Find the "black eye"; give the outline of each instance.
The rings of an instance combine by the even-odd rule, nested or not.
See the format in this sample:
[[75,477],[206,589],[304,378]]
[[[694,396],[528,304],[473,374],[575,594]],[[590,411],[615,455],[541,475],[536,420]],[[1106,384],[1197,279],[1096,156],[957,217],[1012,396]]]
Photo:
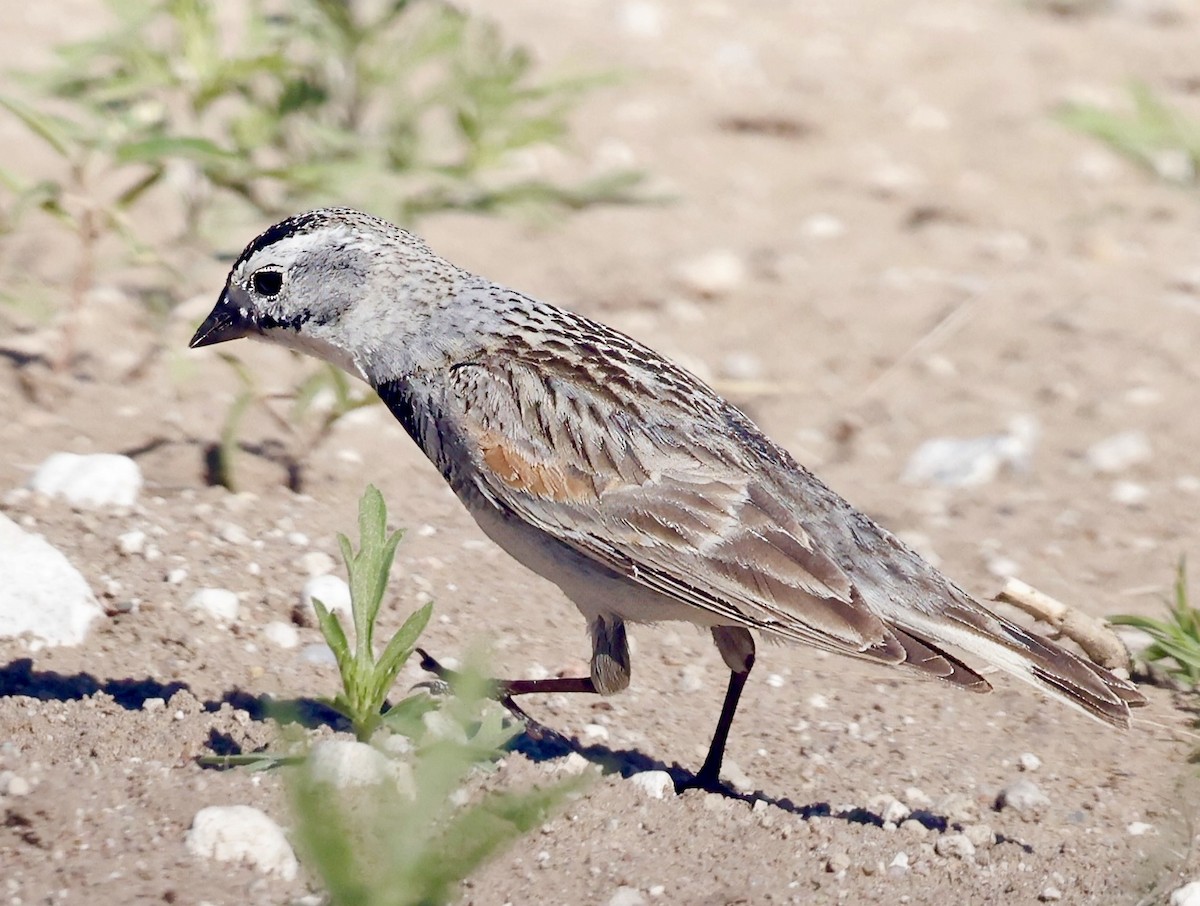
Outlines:
[[281,271],[272,269],[262,269],[253,274],[251,280],[255,292],[264,297],[274,297],[281,291],[283,280],[283,275]]

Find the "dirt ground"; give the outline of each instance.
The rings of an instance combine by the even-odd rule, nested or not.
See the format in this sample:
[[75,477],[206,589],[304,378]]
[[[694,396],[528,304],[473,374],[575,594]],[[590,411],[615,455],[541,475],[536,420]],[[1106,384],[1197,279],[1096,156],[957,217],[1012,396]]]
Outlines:
[[[1150,177],[1051,116],[1068,99],[1123,105],[1131,78],[1200,114],[1200,5],[1189,0],[1112,0],[1067,17],[1039,3],[882,0],[713,2],[473,0],[555,73],[617,69],[624,77],[579,109],[574,142],[588,167],[626,161],[647,171],[670,204],[590,210],[544,228],[512,220],[443,216],[421,226],[434,248],[462,266],[614,324],[710,378],[838,491],[912,541],[981,598],[995,594],[1009,572],[1091,614],[1160,612],[1180,556],[1200,552],[1200,364],[1200,198]],[[430,595],[436,604],[427,646],[450,657],[487,638],[500,675],[581,670],[589,652],[581,618],[558,592],[493,549],[398,426],[379,406],[344,420],[307,461],[302,495],[287,490],[279,466],[245,455],[242,495],[205,485],[203,446],[215,439],[236,387],[214,354],[183,347],[223,284],[224,266],[213,261],[188,277],[189,302],[166,327],[167,350],[131,379],[129,369],[165,338],[134,304],[99,300],[90,308],[77,375],[63,384],[13,351],[41,349],[46,335],[17,313],[2,313],[0,511],[41,533],[69,557],[111,612],[81,647],[31,651],[22,641],[0,640],[0,766],[30,786],[0,798],[0,894],[7,903],[288,903],[313,890],[305,876],[289,882],[188,854],[183,834],[204,805],[250,803],[289,823],[278,776],[201,769],[197,755],[262,748],[275,738],[260,697],[301,698],[333,693],[335,672],[304,657],[318,632],[301,626],[299,648],[281,650],[262,634],[269,621],[290,620],[312,551],[336,555],[335,532],[352,530],[357,498],[368,481],[384,491],[395,523],[410,530],[399,551],[388,628]],[[1165,903],[1171,890],[1200,876],[1194,833],[1200,807],[1189,715],[1160,688],[1127,734],[1109,730],[1004,679],[983,699],[802,649],[765,647],[734,727],[728,767],[754,795],[647,798],[615,772],[468,881],[465,904],[743,903]],[[634,685],[612,700],[529,699],[527,708],[601,764],[698,767],[715,721],[727,673],[706,637],[685,626],[633,627]],[[906,459],[927,438],[995,434],[1023,415],[1040,427],[1029,469],[950,491],[902,484]],[[148,484],[131,512],[82,511],[18,493],[40,461],[59,450],[134,454]],[[0,32],[0,58],[35,63],[56,39],[100,20],[91,3],[37,6]],[[71,247],[48,227],[6,238],[5,256],[63,295]],[[1091,444],[1127,430],[1145,433],[1152,455],[1120,474],[1097,474],[1085,455]],[[193,591],[210,585],[238,592],[242,616],[225,629],[183,608]],[[682,272],[714,251],[745,264],[713,298],[700,295]],[[243,343],[237,351],[269,385],[284,387],[299,366],[279,351]],[[552,777],[557,763],[528,749],[505,758],[498,779],[518,786]],[[1000,789],[1031,779],[1049,801],[1032,814],[993,807]],[[36,147],[10,123],[0,124],[7,156],[36,162]],[[159,556],[122,556],[116,537],[144,530]],[[898,827],[883,820],[890,798],[912,805],[919,820]],[[284,437],[278,424],[261,418],[245,434],[253,444]],[[227,237],[232,252],[267,224]],[[1022,772],[1022,753],[1037,755],[1041,767]],[[963,855],[960,832],[979,844]]]

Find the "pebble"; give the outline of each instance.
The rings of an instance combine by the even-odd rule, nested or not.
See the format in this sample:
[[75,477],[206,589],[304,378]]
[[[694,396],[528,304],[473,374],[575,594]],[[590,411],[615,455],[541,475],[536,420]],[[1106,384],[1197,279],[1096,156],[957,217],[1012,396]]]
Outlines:
[[1090,467],[1096,472],[1104,474],[1115,474],[1147,461],[1151,458],[1152,448],[1146,435],[1141,431],[1133,430],[1116,434],[1101,440],[1091,445],[1086,452],[1086,459]]
[[1144,822],[1136,821],[1131,823],[1127,827],[1127,832],[1132,836],[1142,836],[1154,831],[1154,826]]
[[635,789],[645,797],[659,800],[675,797],[675,786],[670,774],[664,771],[644,771],[632,775],[629,779]]
[[850,857],[845,853],[840,851],[830,854],[826,862],[826,872],[837,874],[848,869],[851,863]]
[[300,653],[300,659],[306,663],[320,666],[337,665],[336,657],[333,651],[325,643],[314,643],[303,648]]
[[576,752],[570,752],[565,758],[558,762],[554,763],[554,769],[555,771],[571,775],[578,775],[583,773],[592,764],[587,758]]
[[180,585],[186,580],[189,574],[187,569],[183,568],[176,568],[169,571],[165,576],[165,580],[168,584],[175,585]]
[[51,454],[36,470],[29,483],[31,489],[48,497],[65,499],[71,506],[83,508],[130,507],[135,503],[143,482],[140,469],[134,459],[118,454],[97,454],[81,455],[63,452]]
[[133,530],[119,535],[117,539],[117,549],[120,554],[127,556],[132,556],[141,554],[145,549],[147,536],[145,532],[138,530]]
[[314,598],[320,601],[330,612],[340,612],[346,615],[351,614],[351,603],[350,590],[345,580],[335,575],[327,574],[313,577],[306,581],[301,591],[301,603],[303,608],[311,613],[314,609],[312,602]]
[[679,685],[680,690],[688,693],[700,691],[704,688],[704,681],[705,671],[703,665],[697,664],[688,664],[682,668],[680,672]]
[[338,789],[372,786],[386,782],[394,783],[399,791],[410,797],[416,793],[411,768],[406,762],[392,760],[375,748],[365,743],[344,739],[325,739],[314,744],[306,762],[313,780],[330,785]]
[[747,273],[746,265],[740,256],[728,249],[716,249],[681,264],[676,269],[675,275],[678,282],[686,289],[704,298],[719,298],[727,295],[736,289],[745,281]]
[[807,237],[817,239],[833,239],[843,236],[847,230],[846,224],[839,218],[833,215],[825,213],[819,213],[807,217],[801,224],[801,232]]
[[902,797],[909,807],[913,809],[924,808],[928,808],[933,805],[933,800],[922,790],[914,786],[910,786],[905,789]]
[[1122,480],[1114,483],[1110,491],[1110,499],[1114,502],[1124,506],[1135,508],[1144,504],[1149,496],[1149,490],[1143,485],[1135,482]]
[[1027,772],[1032,772],[1037,770],[1041,767],[1042,763],[1041,759],[1036,755],[1029,752],[1024,752],[1018,758],[1018,765],[1021,770]]
[[644,906],[646,901],[642,894],[636,889],[628,886],[620,886],[613,895],[609,898],[607,906]]
[[226,542],[235,546],[245,546],[249,544],[251,539],[245,530],[240,526],[234,523],[226,523],[221,526],[218,536],[221,540]]
[[962,832],[977,850],[991,846],[995,843],[996,837],[994,832],[990,825],[982,823],[968,825],[964,827]]
[[1052,902],[1061,900],[1063,895],[1059,888],[1052,886],[1046,886],[1039,895],[1038,900],[1044,902]]
[[195,592],[187,602],[187,608],[202,611],[214,619],[226,623],[231,623],[237,621],[239,610],[239,603],[236,593],[226,589],[218,588],[204,588]]
[[958,488],[982,485],[994,481],[1005,468],[1020,472],[1028,470],[1040,429],[1033,416],[1020,416],[1013,419],[1007,433],[970,438],[943,437],[927,440],[910,456],[901,478],[906,483]]
[[29,795],[32,788],[30,782],[22,776],[9,771],[2,771],[0,775],[0,795],[14,798]]
[[308,551],[298,559],[299,566],[309,577],[315,577],[331,573],[337,567],[333,557],[322,551]]
[[907,819],[911,813],[911,809],[896,799],[892,798],[885,803],[880,811],[880,817],[884,822],[899,825]]
[[298,869],[297,859],[281,828],[261,810],[245,805],[209,806],[197,812],[185,837],[185,844],[189,852],[198,857],[245,863],[264,873],[275,874],[289,881],[296,877]]
[[1026,817],[1034,816],[1050,803],[1050,798],[1031,780],[1023,778],[1013,782],[1000,791],[996,801],[996,807],[1000,809],[1011,809]]
[[103,612],[84,578],[61,552],[40,536],[26,532],[6,516],[0,515],[0,637],[31,636],[39,645],[72,646],[81,644],[87,636],[93,621],[103,616]]
[[263,629],[264,637],[278,647],[285,649],[295,648],[299,642],[299,632],[292,624],[281,621],[271,621]]
[[1176,889],[1170,894],[1169,901],[1170,906],[1200,906],[1200,881],[1192,881]]
[[965,834],[960,833],[942,834],[935,842],[934,849],[937,854],[944,857],[954,857],[962,859],[972,858],[975,854],[976,850],[975,846]]

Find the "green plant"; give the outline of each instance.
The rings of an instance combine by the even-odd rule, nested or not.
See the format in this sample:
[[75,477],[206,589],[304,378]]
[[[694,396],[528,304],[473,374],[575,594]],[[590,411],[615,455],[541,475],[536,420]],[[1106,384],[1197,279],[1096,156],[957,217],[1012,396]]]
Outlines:
[[1169,659],[1175,663],[1166,669],[1193,687],[1200,685],[1200,611],[1189,603],[1185,560],[1181,558],[1177,568],[1172,598],[1168,605],[1169,612],[1166,619],[1160,620],[1134,615],[1117,615],[1109,618],[1110,623],[1135,627],[1147,633],[1154,640],[1141,655],[1148,663]]
[[1058,110],[1057,118],[1067,126],[1098,138],[1120,153],[1161,178],[1179,183],[1195,183],[1200,165],[1200,122],[1163,102],[1145,84],[1133,83],[1129,89],[1133,110],[1124,113],[1086,104],[1069,104]]
[[387,533],[385,504],[379,490],[369,485],[360,501],[359,514],[360,548],[355,554],[348,538],[339,532],[338,539],[348,572],[355,641],[352,649],[339,617],[317,600],[313,602],[322,634],[335,656],[343,687],[328,704],[349,719],[359,741],[367,741],[379,727],[390,722],[409,721],[428,696],[414,696],[384,714],[383,708],[396,676],[410,655],[431,614],[432,604],[427,604],[409,617],[376,658],[374,643],[376,622],[401,532]]

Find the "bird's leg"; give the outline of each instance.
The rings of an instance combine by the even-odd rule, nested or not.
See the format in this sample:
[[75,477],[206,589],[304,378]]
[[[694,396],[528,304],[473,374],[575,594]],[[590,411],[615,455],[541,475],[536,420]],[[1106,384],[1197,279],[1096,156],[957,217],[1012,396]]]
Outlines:
[[755,644],[749,631],[742,627],[718,626],[712,628],[713,639],[731,672],[722,709],[706,759],[693,779],[678,786],[679,791],[696,788],[712,792],[720,790],[720,775],[726,744],[742,691],[755,661]]
[[[494,679],[490,681],[496,699],[516,716],[534,727],[541,727],[512,700],[514,696],[535,693],[585,693],[607,695],[623,690],[629,684],[630,670],[628,645],[623,622],[615,618],[598,618],[590,626],[593,642],[593,654],[591,662],[591,675],[586,677],[555,677],[540,679]],[[435,675],[442,681],[450,683],[456,678],[455,672],[445,668],[424,650],[417,647],[416,652],[421,656],[421,668]]]

